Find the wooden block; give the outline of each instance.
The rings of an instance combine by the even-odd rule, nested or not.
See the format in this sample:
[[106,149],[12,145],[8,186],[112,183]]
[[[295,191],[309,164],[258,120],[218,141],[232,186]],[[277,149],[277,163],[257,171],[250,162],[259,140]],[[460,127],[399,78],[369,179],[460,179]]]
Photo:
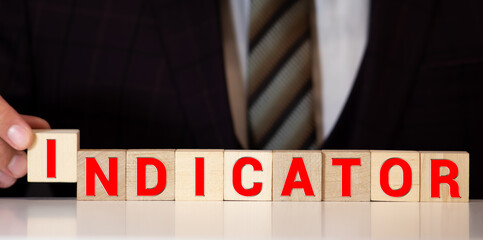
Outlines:
[[370,201],[371,197],[371,184],[370,151],[366,150],[322,150],[323,160],[323,183],[322,187],[323,191],[323,201]]
[[31,145],[28,149],[27,160],[28,158],[28,171],[27,178],[28,182],[77,182],[77,152],[79,149],[79,130],[33,130],[34,134],[34,139]]
[[78,153],[78,161],[77,200],[91,200],[104,201],[125,200],[126,198],[125,178],[126,162],[126,150],[80,150]]
[[[420,152],[421,160],[421,201],[436,202],[469,202],[469,152],[452,152],[448,151],[444,152],[428,152]],[[434,187],[432,187],[432,175],[434,180]]]
[[322,197],[322,156],[321,151],[299,151],[277,150],[273,152],[273,201],[321,201]]
[[175,172],[174,149],[162,150],[143,150],[129,149],[126,154],[127,158],[126,177],[126,188],[127,200],[174,200],[175,194]]
[[248,150],[225,150],[224,155],[224,200],[272,201],[272,151],[264,150],[260,151]]
[[224,159],[223,150],[176,150],[175,157],[176,168],[175,173],[175,199],[192,201],[201,200],[214,201],[216,200],[223,201],[223,183]]
[[415,151],[391,151],[373,150],[371,153],[371,201],[419,201],[420,193],[420,161],[419,152]]

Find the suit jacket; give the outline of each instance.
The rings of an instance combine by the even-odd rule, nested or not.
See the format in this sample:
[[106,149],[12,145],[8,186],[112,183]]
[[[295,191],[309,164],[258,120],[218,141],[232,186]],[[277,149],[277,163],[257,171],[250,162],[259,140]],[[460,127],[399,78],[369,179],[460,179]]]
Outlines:
[[[221,33],[219,3],[214,0],[197,1],[193,0],[91,1],[0,1],[0,94],[20,112],[47,118],[53,128],[80,128],[82,148],[239,148],[240,144],[235,137],[226,86]],[[483,76],[483,33],[482,4],[475,0],[458,1],[416,0],[389,1],[373,0],[371,4],[370,33],[368,46],[353,91],[333,132],[324,144],[325,148],[342,148],[436,150],[468,150],[471,155],[471,197],[483,197],[481,189],[482,181],[475,173],[481,167],[482,155],[480,133],[482,93],[479,83]],[[22,181],[12,189],[0,191],[2,195],[46,194],[32,192],[32,188]],[[54,195],[75,196],[75,187],[68,184],[54,184]]]

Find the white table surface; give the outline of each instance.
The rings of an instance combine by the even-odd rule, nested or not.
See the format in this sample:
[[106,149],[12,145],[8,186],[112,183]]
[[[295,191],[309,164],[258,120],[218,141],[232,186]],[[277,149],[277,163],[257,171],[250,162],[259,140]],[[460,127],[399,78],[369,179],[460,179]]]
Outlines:
[[21,238],[93,238],[137,238],[141,237],[154,238],[224,238],[257,239],[283,238],[294,239],[462,239],[483,239],[483,200],[473,200],[468,203],[404,203],[382,202],[347,203],[337,202],[237,202],[228,201],[218,202],[144,201],[98,202],[77,201],[73,199],[40,199],[18,198],[0,199],[0,239]]

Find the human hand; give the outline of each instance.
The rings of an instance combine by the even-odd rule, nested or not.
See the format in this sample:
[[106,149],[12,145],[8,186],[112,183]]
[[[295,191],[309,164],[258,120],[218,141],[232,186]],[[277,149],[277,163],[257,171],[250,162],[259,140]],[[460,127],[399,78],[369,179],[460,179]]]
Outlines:
[[38,117],[20,114],[14,109],[0,96],[0,188],[7,188],[12,186],[18,178],[25,176],[27,169],[27,158],[26,154],[23,150],[27,149],[31,145],[33,138],[32,128],[39,129],[50,129],[48,122]]

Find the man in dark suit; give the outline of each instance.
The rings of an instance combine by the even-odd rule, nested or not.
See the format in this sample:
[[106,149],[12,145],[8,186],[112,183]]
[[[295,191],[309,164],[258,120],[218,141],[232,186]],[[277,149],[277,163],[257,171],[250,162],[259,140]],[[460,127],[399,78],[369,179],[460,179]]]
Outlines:
[[[240,148],[240,143],[235,133],[227,94],[218,1],[212,1],[42,1],[4,1],[0,3],[0,92],[5,100],[0,102],[0,132],[2,153],[0,182],[6,187],[25,174],[25,161],[20,157],[13,161],[31,142],[30,128],[48,128],[47,122],[37,118],[18,115],[16,111],[44,118],[55,128],[79,128],[82,133],[81,148]],[[469,150],[471,158],[470,193],[471,198],[483,198],[482,182],[477,173],[483,159],[481,116],[483,62],[483,4],[475,0],[458,1],[415,0],[395,1],[372,0],[368,44],[352,93],[335,128],[324,144],[323,148],[360,149],[460,150]],[[31,190],[23,177],[13,188],[0,191],[1,195],[24,195]],[[54,184],[54,195],[75,196],[75,186]]]

